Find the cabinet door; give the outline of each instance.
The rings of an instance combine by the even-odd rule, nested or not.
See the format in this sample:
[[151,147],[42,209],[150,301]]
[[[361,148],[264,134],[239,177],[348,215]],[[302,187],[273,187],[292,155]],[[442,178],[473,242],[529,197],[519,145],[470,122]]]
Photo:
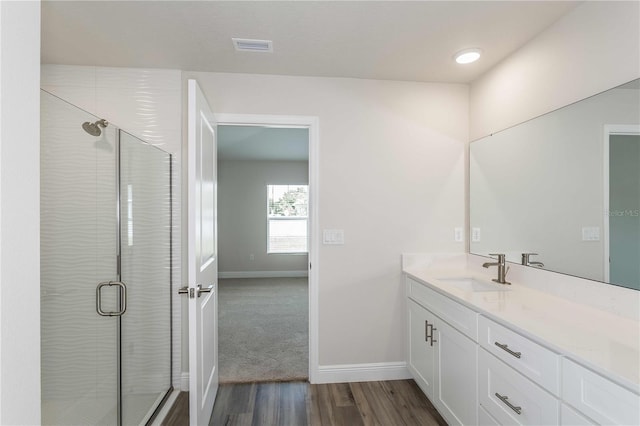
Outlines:
[[437,330],[434,334],[436,341],[436,392],[435,405],[438,410],[445,418],[449,424],[474,425],[478,424],[477,417],[477,344],[473,341],[440,319],[436,326]]
[[412,300],[408,300],[408,308],[407,312],[409,329],[408,348],[407,347],[409,368],[416,382],[430,399],[433,400],[434,384],[434,376],[435,346],[431,346],[430,339],[427,343],[427,324],[433,324],[434,316]]

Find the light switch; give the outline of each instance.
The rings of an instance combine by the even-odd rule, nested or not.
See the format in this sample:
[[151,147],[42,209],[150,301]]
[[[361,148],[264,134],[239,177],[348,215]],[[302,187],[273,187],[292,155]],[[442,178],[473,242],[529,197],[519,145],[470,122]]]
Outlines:
[[480,242],[481,240],[481,231],[479,227],[475,227],[473,228],[472,229],[472,242]]
[[600,228],[598,227],[582,227],[582,241],[600,241]]
[[323,231],[323,244],[340,245],[344,244],[344,230],[338,229],[327,229]]
[[454,238],[455,242],[463,242],[464,237],[463,228],[461,227],[458,227],[454,228]]

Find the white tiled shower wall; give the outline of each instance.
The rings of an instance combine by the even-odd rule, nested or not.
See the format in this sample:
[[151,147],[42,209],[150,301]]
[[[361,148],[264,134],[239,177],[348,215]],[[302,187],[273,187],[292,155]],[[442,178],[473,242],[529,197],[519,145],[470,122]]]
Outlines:
[[[173,227],[173,257],[172,261],[173,273],[172,278],[174,289],[182,283],[181,262],[181,174],[182,116],[182,86],[180,70],[101,67],[45,64],[41,68],[41,88],[101,118],[105,119],[125,131],[173,155]],[[174,295],[172,320],[173,324],[173,387],[180,389],[181,364],[181,308],[180,299]]]

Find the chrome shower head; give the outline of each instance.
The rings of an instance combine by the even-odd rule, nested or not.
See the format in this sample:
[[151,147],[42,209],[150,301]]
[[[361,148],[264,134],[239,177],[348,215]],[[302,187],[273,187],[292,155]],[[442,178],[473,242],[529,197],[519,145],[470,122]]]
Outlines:
[[106,128],[108,124],[107,120],[101,119],[99,120],[98,120],[94,123],[86,122],[82,124],[82,128],[88,133],[93,136],[100,136],[102,132],[100,127],[105,128]]

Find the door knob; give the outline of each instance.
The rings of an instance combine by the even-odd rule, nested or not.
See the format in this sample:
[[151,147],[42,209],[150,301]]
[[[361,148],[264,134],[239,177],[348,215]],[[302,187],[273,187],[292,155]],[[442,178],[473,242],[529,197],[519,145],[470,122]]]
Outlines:
[[202,285],[198,284],[196,288],[189,288],[188,286],[184,286],[178,289],[178,294],[188,294],[190,298],[194,298],[197,293],[197,297],[201,297],[201,293],[209,293],[213,291],[213,284],[205,288],[202,287]]
[[198,283],[196,291],[197,293],[197,297],[200,297],[201,293],[208,293],[212,292],[213,288],[213,284],[209,285],[208,287],[204,288],[199,284]]

